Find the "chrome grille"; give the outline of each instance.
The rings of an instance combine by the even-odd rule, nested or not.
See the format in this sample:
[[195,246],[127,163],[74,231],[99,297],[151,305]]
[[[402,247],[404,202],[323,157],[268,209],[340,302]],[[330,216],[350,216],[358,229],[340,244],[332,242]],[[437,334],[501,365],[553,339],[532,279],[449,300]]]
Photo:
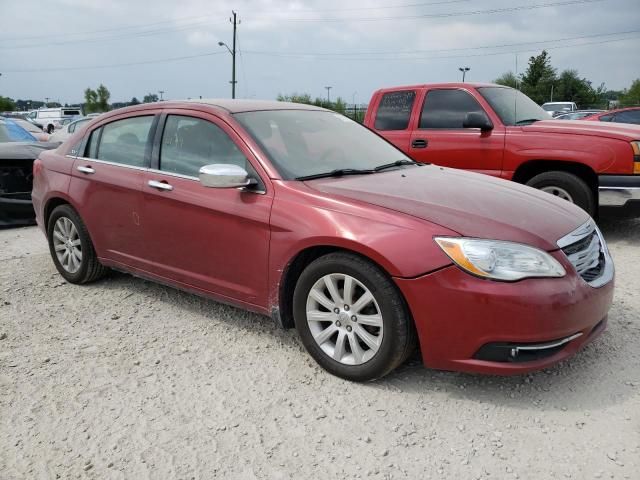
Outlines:
[[613,276],[613,265],[602,236],[593,221],[591,220],[559,240],[558,245],[562,250],[579,275],[587,282],[593,286],[601,286],[608,282]]

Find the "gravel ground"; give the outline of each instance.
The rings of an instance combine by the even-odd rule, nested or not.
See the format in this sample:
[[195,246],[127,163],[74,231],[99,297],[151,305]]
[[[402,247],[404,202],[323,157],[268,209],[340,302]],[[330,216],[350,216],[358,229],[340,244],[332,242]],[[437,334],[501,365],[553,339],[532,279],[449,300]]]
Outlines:
[[416,357],[380,382],[354,385],[324,373],[304,352],[295,332],[277,330],[269,319],[122,274],[115,274],[88,286],[67,285],[55,271],[43,236],[36,228],[0,230],[0,478],[205,479],[372,478],[376,479],[569,478],[640,478],[640,220],[603,220],[602,225],[617,266],[617,289],[608,330],[595,343],[557,367],[528,376],[502,378],[425,370]]

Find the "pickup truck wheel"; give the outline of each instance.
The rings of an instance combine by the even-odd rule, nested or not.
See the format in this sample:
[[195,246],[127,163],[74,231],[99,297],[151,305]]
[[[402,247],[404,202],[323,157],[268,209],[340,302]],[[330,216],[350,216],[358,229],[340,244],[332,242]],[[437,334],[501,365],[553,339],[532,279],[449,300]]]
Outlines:
[[594,194],[585,181],[572,173],[560,171],[551,171],[538,174],[525,183],[531,187],[536,188],[565,200],[570,201],[580,207],[592,216],[596,213]]
[[295,324],[305,348],[319,365],[332,374],[351,381],[369,381],[384,376],[405,361],[414,350],[417,342],[413,321],[404,300],[395,284],[376,265],[365,259],[350,253],[338,252],[325,255],[312,262],[302,273],[295,288],[293,303]]

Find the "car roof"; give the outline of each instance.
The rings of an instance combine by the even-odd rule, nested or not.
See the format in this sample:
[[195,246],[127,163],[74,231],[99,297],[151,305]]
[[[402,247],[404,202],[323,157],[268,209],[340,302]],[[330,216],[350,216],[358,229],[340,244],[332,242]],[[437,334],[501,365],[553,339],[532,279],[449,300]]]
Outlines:
[[486,87],[493,87],[512,88],[510,87],[493,83],[460,82],[448,82],[446,83],[432,83],[408,85],[380,88],[377,92],[383,92],[401,90],[429,88],[460,88],[469,87],[473,88]]
[[131,106],[121,108],[104,113],[100,118],[106,118],[116,114],[125,114],[131,112],[141,111],[160,108],[166,109],[204,107],[212,107],[217,110],[226,113],[238,113],[254,111],[281,110],[303,110],[330,111],[323,108],[312,105],[302,104],[290,102],[285,102],[265,100],[229,99],[198,99],[194,100],[176,100],[147,103]]

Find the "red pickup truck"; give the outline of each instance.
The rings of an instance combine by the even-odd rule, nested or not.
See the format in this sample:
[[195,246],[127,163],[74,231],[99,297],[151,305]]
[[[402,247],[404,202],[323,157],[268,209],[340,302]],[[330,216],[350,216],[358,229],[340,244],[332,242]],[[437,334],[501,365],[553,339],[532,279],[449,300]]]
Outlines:
[[371,99],[364,123],[417,161],[479,172],[526,184],[573,202],[594,216],[599,205],[621,207],[631,203],[640,204],[640,126],[594,122],[549,120],[548,114],[532,100],[518,90],[493,84],[446,83],[397,87],[377,90]]

